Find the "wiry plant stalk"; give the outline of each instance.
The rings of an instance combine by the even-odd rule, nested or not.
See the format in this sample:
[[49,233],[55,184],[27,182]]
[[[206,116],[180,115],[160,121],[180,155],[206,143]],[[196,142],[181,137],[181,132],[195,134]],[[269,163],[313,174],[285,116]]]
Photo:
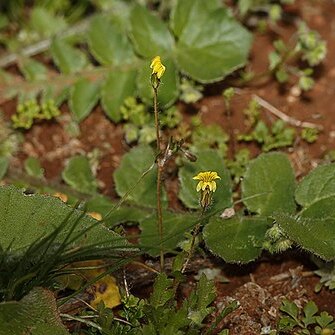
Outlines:
[[161,161],[160,153],[161,151],[161,140],[159,130],[160,132],[159,124],[158,105],[158,101],[157,97],[158,93],[158,88],[153,86],[154,94],[154,113],[155,121],[156,135],[157,157],[157,172],[156,189],[157,205],[156,203],[157,209],[157,222],[160,241],[160,266],[161,272],[164,268],[164,261],[163,238],[163,223],[162,212],[161,195],[162,179],[162,175],[164,167]]

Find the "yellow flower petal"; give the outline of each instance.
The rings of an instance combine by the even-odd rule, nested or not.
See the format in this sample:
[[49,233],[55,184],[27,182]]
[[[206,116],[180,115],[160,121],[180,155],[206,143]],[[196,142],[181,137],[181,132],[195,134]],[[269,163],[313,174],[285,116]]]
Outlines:
[[156,74],[157,78],[160,79],[163,75],[165,71],[166,68],[165,67],[161,62],[161,60],[160,56],[155,56],[157,57],[154,57],[151,63],[150,68],[152,68],[152,74]]

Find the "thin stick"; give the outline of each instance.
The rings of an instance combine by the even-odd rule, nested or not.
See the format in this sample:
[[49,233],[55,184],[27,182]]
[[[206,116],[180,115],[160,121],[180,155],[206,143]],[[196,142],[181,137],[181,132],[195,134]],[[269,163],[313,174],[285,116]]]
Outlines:
[[320,130],[324,129],[323,128],[322,126],[314,123],[301,121],[291,117],[287,115],[262,98],[256,94],[252,94],[252,98],[257,101],[260,105],[274,115],[287,123],[297,127],[308,128],[314,128]]
[[156,190],[157,204],[157,220],[160,242],[160,270],[163,271],[164,267],[164,262],[163,239],[163,224],[162,215],[161,192],[161,187],[162,179],[163,165],[161,164],[160,151],[160,147],[161,141],[159,131],[159,126],[158,105],[157,97],[158,97],[157,87],[153,87],[154,93],[154,108],[155,122],[156,134],[157,156],[157,180],[156,184],[157,188]]

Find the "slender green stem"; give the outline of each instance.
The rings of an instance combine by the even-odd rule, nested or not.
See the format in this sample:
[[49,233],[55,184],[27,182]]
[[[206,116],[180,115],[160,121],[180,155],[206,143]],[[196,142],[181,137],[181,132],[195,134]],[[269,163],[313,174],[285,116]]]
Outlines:
[[181,273],[184,273],[192,257],[194,252],[195,246],[196,237],[197,237],[200,231],[201,226],[203,221],[202,219],[205,211],[205,208],[203,208],[201,213],[200,216],[199,221],[194,228],[192,237],[190,249],[189,251],[186,259],[181,270]]
[[156,190],[157,202],[157,222],[159,234],[160,242],[160,270],[163,271],[164,267],[164,256],[163,243],[162,245],[163,239],[163,225],[162,212],[161,195],[162,179],[162,175],[164,167],[161,161],[160,152],[161,142],[159,130],[160,130],[159,126],[158,103],[157,98],[158,94],[158,87],[153,87],[154,93],[154,112],[155,122],[156,134],[157,156],[157,180],[156,184],[157,188]]

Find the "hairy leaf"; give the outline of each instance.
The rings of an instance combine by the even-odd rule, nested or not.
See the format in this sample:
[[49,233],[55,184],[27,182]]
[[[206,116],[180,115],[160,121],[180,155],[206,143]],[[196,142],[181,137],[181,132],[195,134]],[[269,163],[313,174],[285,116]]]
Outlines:
[[86,245],[99,242],[111,245],[119,245],[123,243],[121,237],[108,229],[103,224],[97,224],[97,221],[77,210],[72,209],[57,198],[43,195],[26,195],[21,191],[13,187],[0,187],[0,245],[3,249],[7,249],[10,245],[12,251],[22,251],[37,240],[42,238],[53,232],[56,228],[63,224],[63,222],[67,217],[67,223],[59,237],[66,236],[70,228],[78,222],[75,233],[94,225],[86,235],[76,241],[77,245]]
[[266,231],[268,227],[266,218],[254,217],[236,217],[226,220],[212,217],[204,229],[203,234],[206,245],[212,253],[219,256],[229,263],[247,263],[257,258],[261,253],[262,249],[262,245]]
[[288,159],[284,154],[278,153],[269,153],[263,154],[250,162],[247,168],[242,184],[242,197],[245,204],[250,211],[265,215],[269,215],[276,211],[282,210],[289,213],[295,210],[294,194],[295,184],[295,179],[293,170]]
[[282,213],[279,213],[272,215],[281,228],[291,240],[298,244],[302,248],[312,252],[326,261],[330,261],[335,259],[335,218],[313,218],[297,216]]
[[316,168],[305,177],[302,180],[298,185],[295,193],[296,201],[301,205],[306,207],[311,205],[316,202],[324,198],[329,197],[335,196],[335,163],[331,163],[333,164],[321,165]]
[[34,335],[68,335],[69,333],[59,317],[55,300],[53,293],[41,288],[35,288],[20,301],[12,301],[0,303],[0,335],[23,335],[27,334]]

